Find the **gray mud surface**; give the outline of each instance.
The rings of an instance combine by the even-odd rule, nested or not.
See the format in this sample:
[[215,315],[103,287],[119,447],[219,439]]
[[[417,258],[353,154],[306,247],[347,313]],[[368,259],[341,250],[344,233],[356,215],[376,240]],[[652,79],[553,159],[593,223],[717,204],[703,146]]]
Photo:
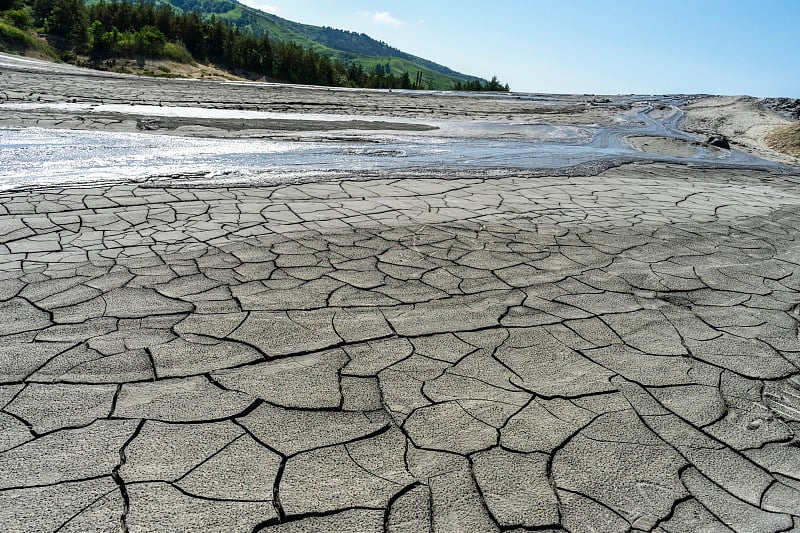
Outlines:
[[33,61],[23,62],[11,56],[1,55],[0,69],[13,75],[1,81],[0,88],[0,101],[61,102],[176,106],[301,113],[338,114],[345,113],[354,117],[379,115],[411,119],[460,119],[526,121],[544,114],[554,123],[583,124],[609,121],[614,117],[613,108],[617,106],[629,107],[628,99],[612,102],[592,103],[592,98],[564,96],[556,100],[546,96],[533,105],[526,97],[499,98],[494,95],[481,96],[409,91],[371,91],[242,82],[202,82],[194,80],[145,78],[84,70],[66,65],[52,66]]
[[[700,166],[675,160],[624,164],[590,176],[548,175],[546,170],[448,170],[445,177],[415,169],[388,170],[376,179],[325,179],[299,184],[227,184],[177,175],[138,183],[96,179],[92,183],[25,187],[0,191],[0,529],[4,531],[346,531],[373,532],[604,531],[790,531],[800,529],[800,187],[800,172],[714,167],[710,156]],[[227,85],[143,80],[94,74],[1,67],[0,88],[8,98],[68,100],[122,78],[129,99],[197,102],[206,87],[212,103],[242,96]],[[247,88],[249,105],[309,107],[313,102],[340,115],[350,102],[399,102],[395,95],[280,87]],[[414,119],[432,108],[489,115],[518,102],[424,95],[405,112]],[[43,119],[0,107],[0,115],[26,136],[25,121]],[[562,110],[553,123],[582,125],[581,117]],[[669,146],[684,148],[667,119]]]

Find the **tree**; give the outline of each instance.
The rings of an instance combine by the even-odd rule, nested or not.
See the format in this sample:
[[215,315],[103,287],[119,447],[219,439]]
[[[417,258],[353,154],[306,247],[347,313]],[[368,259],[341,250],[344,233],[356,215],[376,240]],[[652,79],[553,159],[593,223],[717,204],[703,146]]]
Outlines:
[[94,52],[100,54],[105,54],[108,52],[105,39],[104,38],[106,33],[102,22],[98,20],[94,20],[88,28],[88,40],[89,48]]
[[27,9],[8,9],[3,13],[3,17],[7,20],[14,26],[21,29],[30,29],[33,24],[33,18]]
[[371,75],[367,78],[366,86],[370,88],[386,88],[386,75],[384,67],[382,64],[376,64],[373,70]]
[[168,40],[175,40],[177,37],[177,18],[171,4],[161,4],[155,15],[154,25],[163,33]]
[[176,28],[179,40],[185,45],[187,49],[195,58],[200,59],[207,57],[208,51],[208,44],[206,38],[205,24],[200,17],[198,13],[194,12],[182,15],[179,19]]
[[54,0],[49,14],[46,18],[45,28],[48,33],[65,39],[72,46],[85,44],[87,42],[88,16],[84,2],[81,0]]
[[37,26],[44,27],[48,18],[52,11],[54,3],[54,0],[33,0],[32,9],[34,16],[34,21]]
[[0,0],[0,11],[4,11],[11,10],[21,7],[21,2],[18,0]]
[[159,30],[153,26],[146,25],[134,35],[135,51],[140,54],[157,57],[163,50],[166,40],[164,34]]
[[405,89],[411,89],[411,81],[408,72],[404,72],[401,77],[400,82],[400,88]]
[[271,76],[273,71],[273,57],[271,44],[267,35],[264,35],[257,44],[257,51],[260,61],[260,72],[267,76]]
[[454,90],[473,91],[493,91],[508,92],[510,89],[507,83],[505,86],[501,85],[496,76],[494,76],[489,82],[484,85],[477,79],[465,82],[456,82],[453,87]]
[[350,85],[356,87],[361,87],[365,86],[367,77],[361,65],[356,63],[352,63],[348,66],[347,73],[347,77]]
[[118,2],[114,1],[110,5],[115,22],[115,26],[121,31],[125,32],[134,30],[134,25],[133,6],[129,0],[122,0]]
[[316,83],[328,86],[334,86],[334,68],[332,63],[328,57],[323,56],[319,56],[317,63]]

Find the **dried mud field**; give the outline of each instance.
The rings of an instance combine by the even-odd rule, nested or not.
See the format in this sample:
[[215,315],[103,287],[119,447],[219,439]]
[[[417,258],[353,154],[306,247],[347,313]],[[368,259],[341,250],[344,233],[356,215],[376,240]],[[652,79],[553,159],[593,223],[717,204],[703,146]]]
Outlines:
[[[430,532],[549,531],[763,532],[800,531],[800,188],[800,169],[697,164],[677,133],[655,149],[682,160],[632,160],[587,174],[450,169],[445,177],[420,169],[293,183],[219,183],[172,179],[17,187],[0,191],[0,529],[4,531],[276,531]],[[302,130],[330,135],[331,123],[316,114],[384,115],[380,130],[407,130],[427,117],[611,128],[631,102],[599,103],[589,98],[527,99],[403,94],[132,78],[37,64],[20,66],[4,56],[0,79],[0,127],[22,132],[27,127],[133,131],[149,118],[12,106],[31,102],[144,104],[315,114],[234,127],[227,121],[159,125],[212,138],[255,128],[267,136]],[[368,137],[371,131],[350,123],[341,128]]]

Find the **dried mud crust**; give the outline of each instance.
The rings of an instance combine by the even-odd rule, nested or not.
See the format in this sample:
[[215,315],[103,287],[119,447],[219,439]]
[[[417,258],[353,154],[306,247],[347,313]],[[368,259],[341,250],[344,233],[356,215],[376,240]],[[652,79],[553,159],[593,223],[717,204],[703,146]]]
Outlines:
[[638,150],[649,153],[668,156],[688,158],[696,155],[696,147],[700,144],[697,142],[691,142],[680,139],[656,136],[628,136],[625,139]]
[[723,530],[784,531],[800,526],[798,352],[800,177],[636,164],[587,178],[392,179],[269,187],[193,189],[120,185],[0,193],[0,528],[6,530],[255,531],[471,531],[528,530],[677,531]]

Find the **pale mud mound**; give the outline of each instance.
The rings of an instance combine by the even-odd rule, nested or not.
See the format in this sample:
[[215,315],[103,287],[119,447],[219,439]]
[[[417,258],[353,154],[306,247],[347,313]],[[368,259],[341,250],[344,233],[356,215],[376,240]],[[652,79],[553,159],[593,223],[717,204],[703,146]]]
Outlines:
[[717,134],[727,137],[736,148],[767,158],[789,163],[797,162],[771,147],[766,140],[767,136],[777,127],[785,126],[791,122],[765,106],[763,100],[746,96],[705,97],[682,108],[685,114],[682,126],[685,131],[705,136]]
[[765,140],[768,146],[772,149],[789,155],[796,158],[800,158],[800,121],[788,125],[776,128],[767,135]]
[[693,157],[697,152],[697,148],[698,144],[678,139],[655,136],[630,136],[625,138],[634,148],[643,152],[655,154],[663,156],[686,158]]

